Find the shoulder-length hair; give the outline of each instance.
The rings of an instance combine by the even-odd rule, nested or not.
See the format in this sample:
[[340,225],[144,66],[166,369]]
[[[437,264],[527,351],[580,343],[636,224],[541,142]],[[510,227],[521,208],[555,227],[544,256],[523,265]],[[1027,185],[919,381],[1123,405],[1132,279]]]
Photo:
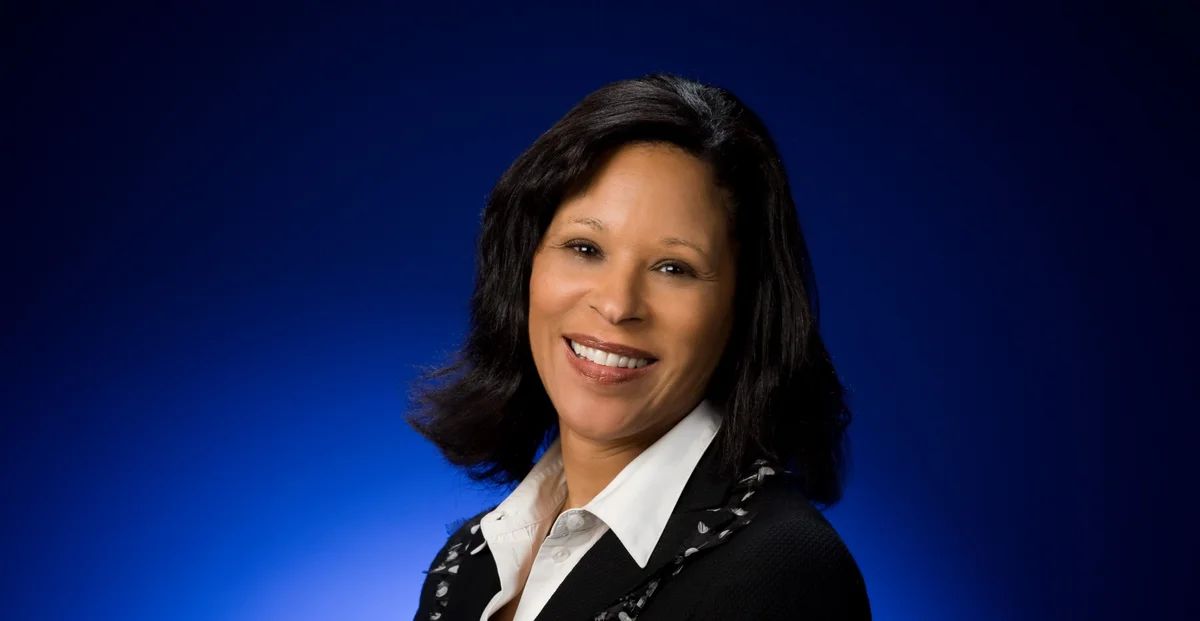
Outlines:
[[707,398],[723,410],[725,419],[715,440],[723,471],[730,474],[754,457],[769,457],[792,469],[808,499],[827,507],[841,499],[847,429],[851,418],[841,384],[818,330],[817,291],[808,253],[783,164],[763,121],[730,91],[672,75],[656,74],[609,84],[587,96],[521,154],[496,183],[488,199],[478,240],[476,279],[470,305],[469,332],[464,345],[450,365],[434,371],[418,383],[408,423],[437,446],[449,462],[466,469],[473,479],[507,485],[527,475],[538,451],[557,434],[557,416],[535,368],[528,336],[529,285],[534,254],[558,206],[589,181],[607,155],[630,143],[669,143],[710,164],[717,184],[731,195],[730,230],[738,250],[734,324],[727,347],[708,387]]

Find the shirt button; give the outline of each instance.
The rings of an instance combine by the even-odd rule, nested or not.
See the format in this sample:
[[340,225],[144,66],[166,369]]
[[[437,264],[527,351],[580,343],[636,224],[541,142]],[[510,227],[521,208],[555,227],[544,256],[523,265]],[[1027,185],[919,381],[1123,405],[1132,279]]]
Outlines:
[[554,552],[553,557],[555,561],[561,562],[565,560],[569,557],[569,551],[565,548],[560,548]]
[[585,520],[583,516],[577,513],[575,513],[568,516],[567,525],[571,530],[578,530],[583,528],[585,524]]

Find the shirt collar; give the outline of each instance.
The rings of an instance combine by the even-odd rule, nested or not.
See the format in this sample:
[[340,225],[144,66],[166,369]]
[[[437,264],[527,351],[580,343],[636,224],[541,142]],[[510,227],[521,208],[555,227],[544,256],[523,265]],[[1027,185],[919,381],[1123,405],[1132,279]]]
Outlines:
[[[693,471],[715,436],[722,420],[715,406],[704,401],[631,462],[594,498],[582,508],[604,522],[614,533],[639,567],[645,567]],[[485,536],[491,532],[507,532],[554,519],[558,515],[567,495],[566,479],[563,472],[560,440],[555,439],[529,473],[489,516],[504,516],[503,524],[485,524]]]
[[490,522],[501,517],[505,518],[502,525],[498,523],[485,532],[509,532],[552,519],[558,515],[566,499],[567,489],[559,440],[555,439],[531,470],[518,485],[484,520]]
[[639,566],[645,567],[694,469],[715,436],[721,421],[717,411],[708,401],[704,401],[622,470],[617,477],[583,508],[599,518],[613,531]]

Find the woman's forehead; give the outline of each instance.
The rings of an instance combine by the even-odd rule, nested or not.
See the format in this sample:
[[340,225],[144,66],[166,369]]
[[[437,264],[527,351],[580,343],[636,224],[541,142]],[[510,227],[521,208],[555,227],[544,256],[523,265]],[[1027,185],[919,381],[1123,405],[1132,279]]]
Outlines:
[[623,149],[610,157],[598,171],[586,188],[563,203],[555,216],[556,224],[580,226],[600,230],[626,227],[668,227],[690,229],[696,234],[720,234],[724,232],[724,192],[716,186],[707,164],[681,150],[651,145],[634,145]]

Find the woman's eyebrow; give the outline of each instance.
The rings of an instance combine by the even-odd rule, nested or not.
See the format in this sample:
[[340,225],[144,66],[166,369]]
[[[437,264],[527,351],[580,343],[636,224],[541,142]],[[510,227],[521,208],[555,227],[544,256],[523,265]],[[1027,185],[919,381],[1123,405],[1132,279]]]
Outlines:
[[600,220],[589,217],[571,217],[568,222],[575,224],[581,224],[596,231],[600,231],[604,230],[604,225]]
[[709,258],[707,253],[703,248],[696,244],[683,238],[673,237],[664,237],[660,239],[660,243],[667,246],[684,246],[694,250],[707,260]]

